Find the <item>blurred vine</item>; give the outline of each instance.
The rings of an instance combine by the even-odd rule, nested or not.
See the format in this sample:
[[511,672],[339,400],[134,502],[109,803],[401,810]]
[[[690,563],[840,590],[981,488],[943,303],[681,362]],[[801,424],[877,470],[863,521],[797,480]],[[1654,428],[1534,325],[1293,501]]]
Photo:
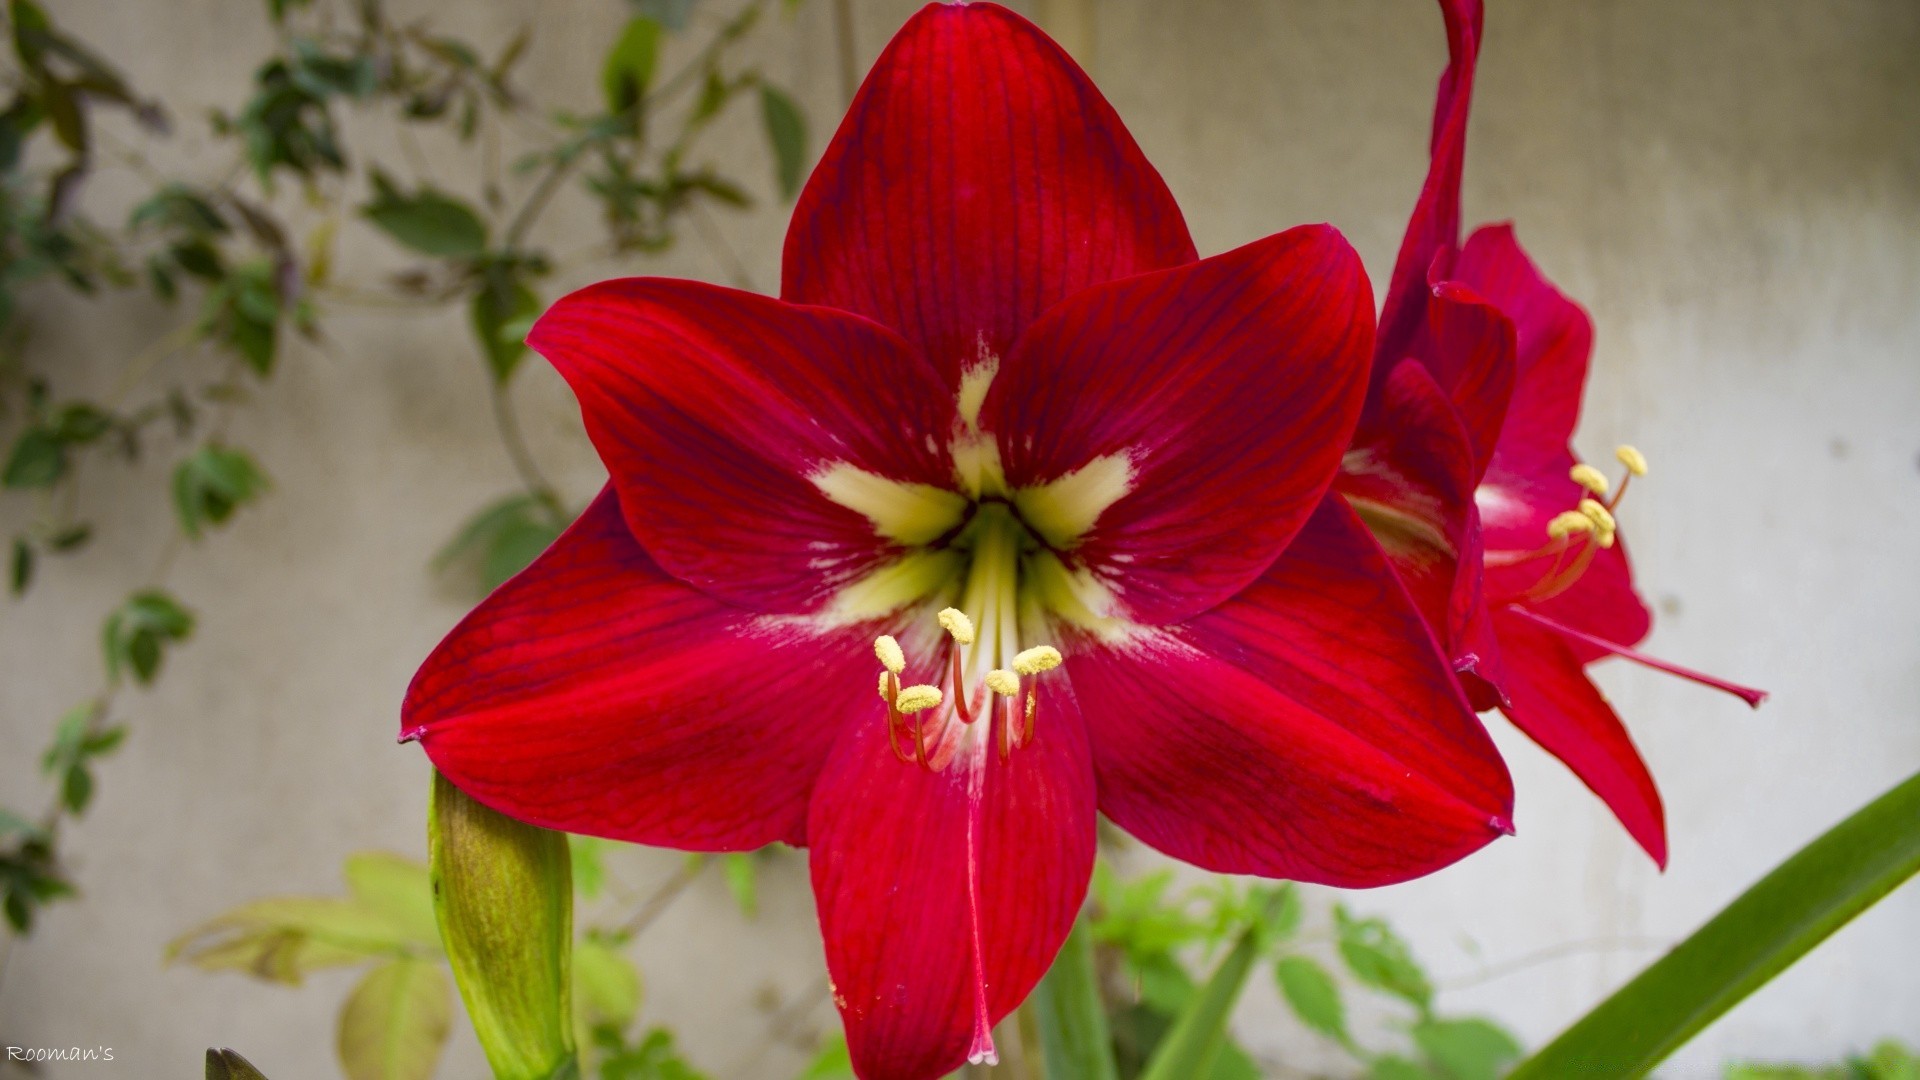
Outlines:
[[[109,62],[57,25],[34,0],[7,0],[0,133],[0,490],[5,491],[9,587],[15,598],[42,587],[41,565],[83,552],[95,538],[82,487],[110,465],[138,469],[156,455],[172,461],[162,498],[172,509],[142,582],[102,617],[100,684],[58,719],[41,763],[52,789],[41,811],[0,805],[0,900],[10,932],[0,942],[0,977],[15,938],[29,933],[44,906],[77,893],[60,846],[62,824],[92,802],[96,762],[126,739],[123,690],[155,682],[169,653],[195,632],[194,611],[166,585],[176,561],[272,487],[254,455],[228,438],[232,419],[283,366],[326,346],[325,321],[346,309],[377,307],[430,315],[462,308],[515,489],[477,511],[433,560],[437,571],[461,575],[477,596],[522,568],[575,513],[544,475],[521,435],[511,393],[544,282],[569,264],[666,251],[689,225],[717,246],[711,212],[751,206],[750,185],[702,156],[700,140],[723,115],[753,100],[766,134],[772,184],[783,199],[794,196],[808,156],[805,118],[789,94],[737,55],[775,4],[753,0],[695,13],[691,0],[634,0],[607,32],[613,43],[598,68],[598,105],[581,113],[535,102],[514,79],[532,37],[526,28],[490,51],[390,15],[381,0],[264,0],[274,45],[233,105],[206,120],[232,159],[211,173],[177,173],[153,164],[172,129],[166,108],[139,95]],[[150,319],[156,307],[173,326],[120,365],[103,391],[74,363],[36,341],[35,306],[61,302]],[[376,284],[340,280],[332,265],[340,233],[358,227],[379,233],[413,264]],[[556,253],[546,213],[562,197],[596,203],[605,236],[586,251]],[[418,137],[428,129],[451,135],[478,189],[455,192],[433,186]],[[88,179],[103,169],[125,170],[146,191],[117,226],[88,199]],[[360,146],[387,134],[403,162],[394,168]],[[683,37],[693,49],[686,63],[660,71],[668,45]],[[737,284],[751,285],[723,245],[715,252]]]

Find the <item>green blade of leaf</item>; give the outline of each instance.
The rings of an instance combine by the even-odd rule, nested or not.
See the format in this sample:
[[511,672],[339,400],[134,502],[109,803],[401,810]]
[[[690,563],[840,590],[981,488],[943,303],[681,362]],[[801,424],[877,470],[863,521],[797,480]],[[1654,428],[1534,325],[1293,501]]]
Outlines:
[[1206,982],[1176,1018],[1173,1026],[1161,1041],[1139,1075],[1139,1080],[1185,1080],[1208,1075],[1227,1040],[1227,1026],[1237,1000],[1263,947],[1262,918],[1256,916]]
[[429,189],[423,189],[412,195],[387,193],[362,209],[364,216],[398,242],[420,253],[436,257],[471,258],[480,255],[486,248],[487,229],[480,217],[463,202]]
[[1047,1076],[1084,1080],[1117,1080],[1118,1073],[1105,1011],[1099,992],[1091,934],[1084,916],[1077,920],[1049,971],[1033,992],[1030,1006],[1040,1034]]
[[1920,774],[1913,775],[1791,856],[1692,935],[1511,1073],[1511,1080],[1536,1080],[1574,1075],[1641,1077],[1725,1012],[1804,955],[1840,927],[1920,871]]
[[429,854],[435,903],[445,949],[475,1031],[498,1080],[548,1080],[564,1070],[576,1069],[571,1010],[571,875],[566,835],[522,823],[481,805],[436,772],[429,818]]
[[434,1073],[451,1027],[451,1003],[445,976],[437,964],[408,958],[377,965],[359,982],[342,1008],[338,1021],[336,1047],[344,1071],[350,1080],[429,1080]]
[[1506,1066],[1521,1055],[1522,1048],[1512,1035],[1494,1023],[1480,1018],[1422,1020],[1413,1027],[1411,1034],[1426,1058],[1451,1080],[1498,1080]]
[[605,58],[602,70],[602,89],[609,113],[619,114],[633,108],[645,95],[656,69],[662,33],[660,23],[646,15],[637,15],[629,21]]

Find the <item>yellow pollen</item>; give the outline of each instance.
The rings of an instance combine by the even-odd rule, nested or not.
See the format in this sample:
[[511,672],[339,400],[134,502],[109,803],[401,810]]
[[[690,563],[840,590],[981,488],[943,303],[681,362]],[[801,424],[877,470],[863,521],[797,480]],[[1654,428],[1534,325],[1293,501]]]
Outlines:
[[897,675],[904,671],[905,661],[903,650],[895,638],[889,635],[881,635],[875,639],[874,648],[876,655],[887,671]]
[[1016,655],[1013,662],[1014,671],[1023,675],[1033,675],[1059,667],[1063,661],[1061,653],[1055,647],[1043,645],[1025,650]]
[[889,691],[889,683],[892,676],[891,672],[884,671],[879,674],[878,695],[883,700],[887,699]]
[[995,694],[1006,697],[1016,696],[1019,691],[1019,684],[1018,677],[1011,672],[1000,669],[995,669],[988,672],[985,678],[986,686]]
[[897,695],[895,703],[899,712],[905,714],[913,714],[939,705],[943,699],[942,691],[937,687],[925,684],[918,684],[902,688]]
[[1609,510],[1597,500],[1586,498],[1580,501],[1577,508],[1580,513],[1589,518],[1597,532],[1604,533],[1612,532],[1618,525]]
[[1630,445],[1622,445],[1616,448],[1616,457],[1632,476],[1643,476],[1647,474],[1648,466],[1645,456],[1636,448]]
[[1554,517],[1549,524],[1547,530],[1549,537],[1553,539],[1560,539],[1569,535],[1593,531],[1595,527],[1593,520],[1579,511],[1570,510],[1562,512]]
[[1570,471],[1570,478],[1594,495],[1605,495],[1609,488],[1609,482],[1599,470],[1588,464],[1581,463],[1573,466]]
[[953,638],[959,645],[970,645],[976,640],[975,630],[971,620],[965,613],[957,609],[949,607],[941,610],[937,616],[938,622]]

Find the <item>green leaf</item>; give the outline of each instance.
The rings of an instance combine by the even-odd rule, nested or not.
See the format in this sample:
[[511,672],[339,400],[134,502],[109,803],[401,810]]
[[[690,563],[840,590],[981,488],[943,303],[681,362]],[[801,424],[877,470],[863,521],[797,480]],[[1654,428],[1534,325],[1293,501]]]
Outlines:
[[807,151],[806,125],[804,115],[788,94],[765,82],[760,84],[762,115],[768,139],[774,154],[775,175],[783,198],[790,200],[798,194],[804,175]]
[[591,933],[575,943],[572,971],[574,1002],[578,1020],[587,1029],[605,1025],[623,1031],[632,1023],[640,1007],[642,987],[639,971],[619,950],[614,941],[602,935]]
[[53,429],[36,426],[24,430],[15,442],[0,475],[0,483],[9,488],[21,489],[50,487],[60,479],[66,468],[65,443]]
[[451,1003],[446,978],[438,964],[409,958],[390,961],[371,969],[354,988],[339,1014],[336,1049],[348,1080],[429,1080],[435,1070],[451,1027]]
[[1156,1047],[1138,1080],[1181,1080],[1208,1075],[1228,1041],[1227,1026],[1240,993],[1260,953],[1262,933],[1257,923],[1245,930],[1205,984],[1175,1019],[1174,1025]]
[[1310,1027],[1342,1043],[1348,1042],[1344,1004],[1338,987],[1331,974],[1315,961],[1304,956],[1286,956],[1276,962],[1275,977],[1283,996],[1297,1016]]
[[757,874],[754,854],[749,852],[726,853],[722,858],[722,868],[728,887],[743,915],[752,920],[757,914]]
[[1368,1080],[1445,1080],[1422,1064],[1405,1058],[1393,1055],[1386,1055],[1370,1061],[1367,1074]]
[[1523,1049],[1513,1036],[1497,1025],[1484,1019],[1469,1018],[1456,1020],[1423,1020],[1412,1028],[1412,1037],[1423,1054],[1450,1080],[1498,1080],[1508,1065],[1520,1057]]
[[1920,774],[1915,774],[1836,826],[1785,861],[1679,945],[1510,1074],[1516,1080],[1536,1080],[1573,1075],[1642,1076],[1721,1015],[1920,870]]
[[106,664],[110,679],[117,679],[122,670],[130,670],[139,683],[150,683],[158,671],[166,644],[183,640],[191,634],[194,618],[165,592],[148,589],[135,594],[106,620],[103,633]]
[[224,524],[238,508],[255,498],[268,487],[267,478],[247,453],[213,444],[204,447],[180,463],[174,471],[172,490],[176,512],[183,530],[190,538],[197,539],[205,527]]
[[1048,972],[1032,993],[1031,1008],[1040,1034],[1047,1077],[1074,1077],[1078,1080],[1117,1080],[1118,1072],[1113,1056],[1112,1039],[1099,989],[1091,931],[1084,916],[1077,920]]
[[475,258],[486,250],[487,230],[481,218],[463,202],[427,187],[405,195],[388,184],[378,185],[376,198],[361,210],[365,217],[400,243],[425,255],[450,258]]
[[498,384],[506,384],[526,354],[525,336],[540,311],[540,299],[508,267],[489,267],[469,305],[470,324],[488,362],[489,369]]
[[589,899],[596,897],[604,886],[606,874],[604,862],[604,852],[608,841],[601,838],[576,834],[568,834],[574,891],[577,895]]
[[1350,971],[1362,982],[1408,1001],[1424,1011],[1431,1005],[1432,986],[1424,972],[1413,959],[1409,947],[1381,920],[1376,918],[1356,919],[1342,907],[1335,907],[1339,951]]
[[498,1080],[547,1080],[562,1068],[575,1068],[571,1002],[571,876],[566,835],[527,825],[481,805],[436,772],[429,816],[429,849],[437,914],[446,951],[475,1031]]
[[268,1080],[263,1074],[242,1056],[230,1049],[217,1049],[209,1048],[206,1053],[205,1080]]
[[69,767],[65,772],[62,783],[62,802],[70,813],[77,815],[84,811],[90,800],[94,786],[91,774],[84,766],[76,764]]
[[633,108],[644,98],[656,70],[662,33],[661,23],[645,15],[638,15],[629,20],[605,58],[601,74],[602,88],[608,111],[615,114],[622,114]]
[[440,945],[429,870],[425,864],[391,852],[363,851],[348,856],[344,863],[343,874],[353,899],[366,909],[385,918],[404,941],[438,953]]
[[[843,1033],[835,1030],[825,1039],[819,1051],[797,1080],[855,1080],[850,1058],[850,1052]],[[1074,1073],[1053,1073],[1053,1059],[1048,1057],[1048,1076],[1079,1077]],[[1094,1074],[1087,1074],[1089,1080],[1101,1080]]]

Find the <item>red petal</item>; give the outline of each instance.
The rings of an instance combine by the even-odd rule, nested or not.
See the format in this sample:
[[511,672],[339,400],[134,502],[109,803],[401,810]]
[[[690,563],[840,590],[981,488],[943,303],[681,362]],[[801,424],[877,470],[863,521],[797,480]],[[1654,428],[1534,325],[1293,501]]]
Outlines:
[[1428,276],[1438,254],[1458,244],[1460,221],[1460,189],[1468,116],[1483,15],[1480,0],[1440,0],[1447,31],[1450,61],[1440,80],[1436,98],[1429,171],[1415,205],[1393,269],[1383,307],[1375,356],[1374,379],[1379,384],[1399,361],[1415,353],[1415,343],[1427,325],[1426,310],[1430,294]]
[[1008,483],[1016,490],[1052,481],[1100,459],[1127,461],[1131,482],[1126,494],[1108,506],[1068,555],[1110,584],[1130,618],[1153,625],[1177,621],[1230,597],[1266,569],[1312,512],[1336,470],[1364,394],[1372,304],[1362,266],[1343,238],[1328,225],[1297,228],[1189,266],[1086,289],[1048,312],[1016,345],[987,396],[982,424],[997,435]]
[[1069,642],[1067,664],[1093,739],[1100,808],[1125,830],[1172,856],[1206,868],[1354,887],[1381,885],[1419,876],[1458,860],[1509,829],[1513,790],[1504,766],[1410,602],[1358,521],[1338,500],[1330,498],[1272,569],[1245,593],[1185,625],[1111,646]]
[[1445,388],[1472,443],[1475,483],[1484,474],[1501,434],[1515,379],[1515,332],[1513,324],[1500,310],[1460,283],[1448,281],[1435,284],[1429,314],[1431,366],[1439,386]]
[[1518,728],[1568,766],[1606,804],[1639,845],[1664,869],[1667,856],[1663,809],[1657,789],[1623,724],[1583,671],[1579,660],[1556,635],[1508,611],[1493,616],[1507,668],[1506,687],[1511,703],[1502,709]]
[[929,366],[887,330],[860,317],[690,281],[632,278],[599,283],[560,299],[534,327],[528,342],[555,364],[579,398],[588,433],[608,468],[633,533],[663,570],[716,596],[763,611],[812,611],[838,587],[897,553],[866,516],[826,499],[810,477],[839,462],[898,481],[952,487],[952,465],[945,446],[952,426],[953,401]]
[[1094,855],[1094,793],[1085,738],[1065,685],[1044,676],[1036,740],[1002,760],[990,749],[973,769],[957,760],[938,773],[897,760],[887,745],[882,715],[854,725],[836,747],[816,791],[810,818],[812,875],[836,1004],[842,1013],[855,1070],[863,1077],[914,1080],[944,1075],[992,1044],[988,1030],[1021,1002],[1050,965],[1083,902]]
[[878,59],[797,204],[785,247],[782,295],[790,300],[834,306],[870,316],[898,331],[932,358],[952,385],[983,350],[1001,356],[1026,326],[1051,305],[1084,286],[1194,260],[1194,247],[1173,196],[1090,80],[1063,51],[1027,20],[995,4],[929,4],[908,22]]
[[1379,421],[1345,457],[1335,487],[1368,527],[1458,671],[1468,674],[1469,697],[1478,709],[1497,703],[1497,650],[1487,623],[1481,583],[1480,525],[1473,497],[1473,451],[1457,410],[1419,361],[1405,360],[1392,371],[1375,415]]
[[1481,228],[1472,235],[1454,267],[1453,278],[1471,287],[1511,318],[1515,328],[1517,373],[1494,464],[1495,471],[1514,480],[1543,474],[1565,480],[1568,445],[1578,420],[1592,339],[1592,324],[1585,311],[1547,282],[1517,243],[1509,224]]
[[403,707],[403,738],[419,738],[436,767],[475,798],[509,815],[550,828],[695,850],[746,850],[777,840],[801,843],[811,785],[844,719],[873,706],[871,628],[850,628],[830,636],[810,636],[790,624],[772,626],[676,581],[660,569],[630,536],[610,487],[546,553],[467,616],[437,647],[413,679]]

